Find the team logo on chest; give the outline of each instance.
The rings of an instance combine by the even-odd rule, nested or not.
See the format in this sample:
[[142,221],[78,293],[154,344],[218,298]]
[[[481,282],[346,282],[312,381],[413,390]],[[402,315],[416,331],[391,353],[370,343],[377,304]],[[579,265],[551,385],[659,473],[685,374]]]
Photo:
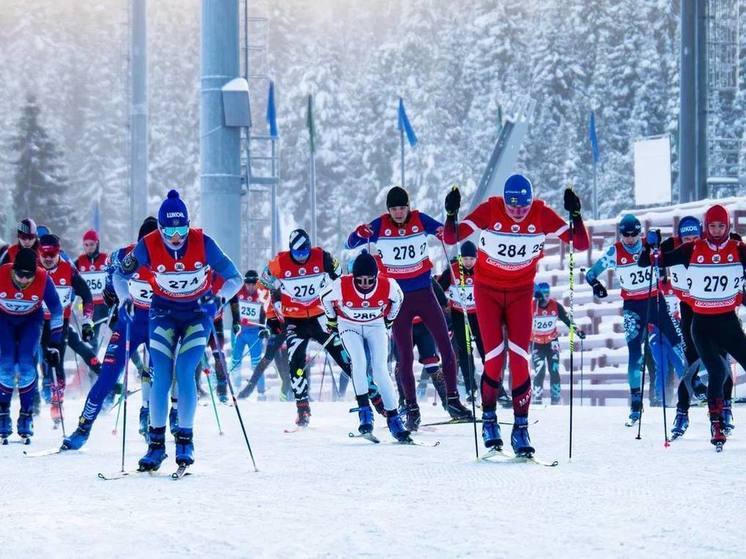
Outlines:
[[498,222],[493,225],[494,230],[498,231],[502,229],[502,224],[499,222]]
[[727,259],[729,263],[730,262],[733,262],[734,258],[732,254],[729,254]]
[[199,270],[200,269],[203,267],[203,263],[202,263],[199,261],[198,260],[195,264],[195,269]]
[[413,232],[415,233],[419,232],[419,227],[417,226],[413,226],[412,229]]
[[35,295],[34,295],[30,298],[34,301],[38,301],[39,300],[39,296]]
[[291,272],[289,271],[285,271],[284,274],[286,278],[291,276]]
[[699,263],[703,263],[704,261],[704,257],[703,255],[699,255],[697,258],[697,262]]
[[21,299],[23,298],[23,294],[19,292],[18,292],[14,294],[15,299]]
[[67,284],[67,282],[64,278],[60,280],[60,285],[62,285],[63,286]]
[[531,224],[527,227],[527,231],[530,233],[534,233],[536,230],[536,229],[535,225]]
[[365,300],[366,301],[362,301],[362,307],[364,308],[368,308],[370,305],[369,301]]
[[315,273],[319,273],[320,270],[318,266],[314,266],[313,271]]
[[301,268],[299,269],[299,273],[301,276],[305,276],[307,272],[305,268]]
[[181,262],[176,262],[174,268],[175,266],[175,270],[180,272],[185,270],[185,267],[183,263]]
[[626,257],[622,257],[621,259],[621,263],[624,264],[628,263],[627,262],[627,258]]
[[387,236],[391,236],[392,232],[392,230],[387,228],[386,230],[385,228],[384,235]]
[[712,262],[716,264],[718,264],[721,260],[721,258],[719,254],[716,254],[712,256]]
[[157,270],[160,274],[161,273],[165,272],[166,268],[165,265],[160,264],[160,265],[157,266]]
[[81,266],[80,269],[81,272],[85,272],[87,268],[85,267],[87,266]]
[[347,301],[345,304],[345,306],[350,307],[354,306],[352,305],[354,304],[350,301]]
[[518,233],[520,230],[520,226],[517,224],[513,224],[511,227],[511,231],[514,233]]
[[406,230],[402,228],[400,228],[399,230],[398,228],[398,233],[400,236],[404,236],[406,234]]

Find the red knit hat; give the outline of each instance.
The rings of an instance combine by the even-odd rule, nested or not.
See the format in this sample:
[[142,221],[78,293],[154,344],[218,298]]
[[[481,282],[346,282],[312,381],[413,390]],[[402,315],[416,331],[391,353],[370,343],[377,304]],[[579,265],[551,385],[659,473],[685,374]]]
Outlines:
[[87,231],[86,231],[83,236],[83,241],[92,241],[99,242],[99,238],[98,234],[95,230],[91,229]]
[[[730,228],[730,220],[728,211],[722,206],[717,204],[710,207],[706,212],[704,216],[704,233],[708,241],[714,244],[720,244],[729,238]],[[723,235],[716,238],[711,235],[709,229],[709,225],[714,222],[721,222],[725,224],[725,231]]]

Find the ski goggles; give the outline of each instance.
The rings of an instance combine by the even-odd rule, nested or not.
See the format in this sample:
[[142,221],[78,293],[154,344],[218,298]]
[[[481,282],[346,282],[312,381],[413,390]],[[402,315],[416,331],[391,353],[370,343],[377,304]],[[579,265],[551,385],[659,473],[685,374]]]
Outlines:
[[35,277],[35,271],[33,270],[14,270],[15,275],[19,278],[22,279],[31,279]]
[[179,236],[183,238],[187,236],[189,229],[189,225],[184,226],[166,227],[161,227],[161,231],[166,238],[172,238],[178,234]]
[[362,289],[368,289],[372,288],[375,284],[376,280],[376,276],[355,276],[354,279],[356,286]]
[[305,261],[310,256],[311,250],[311,246],[307,246],[297,249],[291,249],[291,254],[295,260],[300,261]]
[[39,249],[39,253],[41,257],[46,258],[53,258],[59,255],[60,252],[60,248],[56,246],[41,246]]
[[639,236],[641,234],[638,232],[633,231],[631,232],[623,232],[622,231],[621,236],[628,238]]

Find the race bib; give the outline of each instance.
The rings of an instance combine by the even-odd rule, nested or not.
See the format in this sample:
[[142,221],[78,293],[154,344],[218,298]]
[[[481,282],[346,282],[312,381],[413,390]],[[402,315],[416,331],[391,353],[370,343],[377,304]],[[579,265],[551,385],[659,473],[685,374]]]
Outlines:
[[63,309],[71,305],[72,299],[73,289],[68,286],[55,286],[56,291]]
[[314,274],[316,275],[294,277],[282,279],[282,291],[294,301],[304,304],[308,304],[316,302],[326,282],[326,274]]
[[450,285],[448,292],[448,296],[451,301],[463,308],[467,309],[471,309],[475,308],[474,293],[474,289],[473,285],[467,285],[463,286],[457,285]]
[[652,267],[642,268],[633,263],[633,265],[621,266],[617,267],[616,274],[621,287],[629,294],[637,294],[650,290],[650,282],[652,275]]
[[258,302],[254,302],[246,300],[239,299],[239,313],[241,321],[256,324],[260,323],[262,304]]
[[155,278],[156,282],[161,289],[170,294],[177,297],[187,297],[194,293],[200,291],[207,281],[210,268],[206,266],[198,270],[189,272],[155,272]]
[[536,333],[550,333],[554,331],[556,327],[557,317],[555,316],[535,316],[533,320],[533,331]]
[[138,280],[130,279],[128,283],[128,290],[133,300],[134,304],[140,307],[149,307],[152,301],[153,291],[149,282]]
[[418,234],[408,237],[379,237],[376,243],[376,247],[379,255],[385,265],[395,267],[411,267],[421,263],[428,257],[427,250],[427,238],[425,234]]
[[102,271],[95,272],[86,272],[80,274],[89,288],[93,297],[101,296],[105,287],[106,277],[106,272]]
[[545,234],[507,234],[484,230],[480,239],[480,248],[493,263],[512,268],[522,268],[527,266],[540,256],[544,246]]
[[688,283],[688,277],[687,268],[682,265],[676,265],[668,268],[671,286],[676,289],[683,292],[687,292],[689,288]]
[[743,284],[743,266],[739,263],[730,265],[690,265],[688,269],[689,291],[690,295],[698,300],[707,301],[714,301],[730,299],[741,291]]
[[38,301],[32,301],[12,299],[0,299],[0,307],[9,314],[18,315],[22,315],[27,314],[34,310],[39,305]]

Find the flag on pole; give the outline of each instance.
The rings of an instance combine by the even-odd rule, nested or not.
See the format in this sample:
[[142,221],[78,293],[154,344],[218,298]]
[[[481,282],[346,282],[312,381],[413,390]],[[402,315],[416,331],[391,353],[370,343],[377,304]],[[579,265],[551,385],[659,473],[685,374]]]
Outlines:
[[270,80],[269,87],[268,100],[266,118],[268,125],[269,133],[272,138],[277,138],[278,136],[277,117],[276,112],[275,97],[274,82]]
[[595,117],[594,111],[591,111],[589,121],[589,138],[591,146],[594,165],[598,163],[600,159],[600,152],[596,130]]
[[413,148],[417,143],[417,138],[407,116],[404,106],[403,100],[400,96],[399,100],[398,113],[398,131],[403,131],[407,138],[409,145]]
[[311,153],[315,153],[315,147],[316,135],[314,119],[313,112],[313,103],[312,96],[310,93],[307,98],[307,117],[306,122],[309,134],[310,147]]

